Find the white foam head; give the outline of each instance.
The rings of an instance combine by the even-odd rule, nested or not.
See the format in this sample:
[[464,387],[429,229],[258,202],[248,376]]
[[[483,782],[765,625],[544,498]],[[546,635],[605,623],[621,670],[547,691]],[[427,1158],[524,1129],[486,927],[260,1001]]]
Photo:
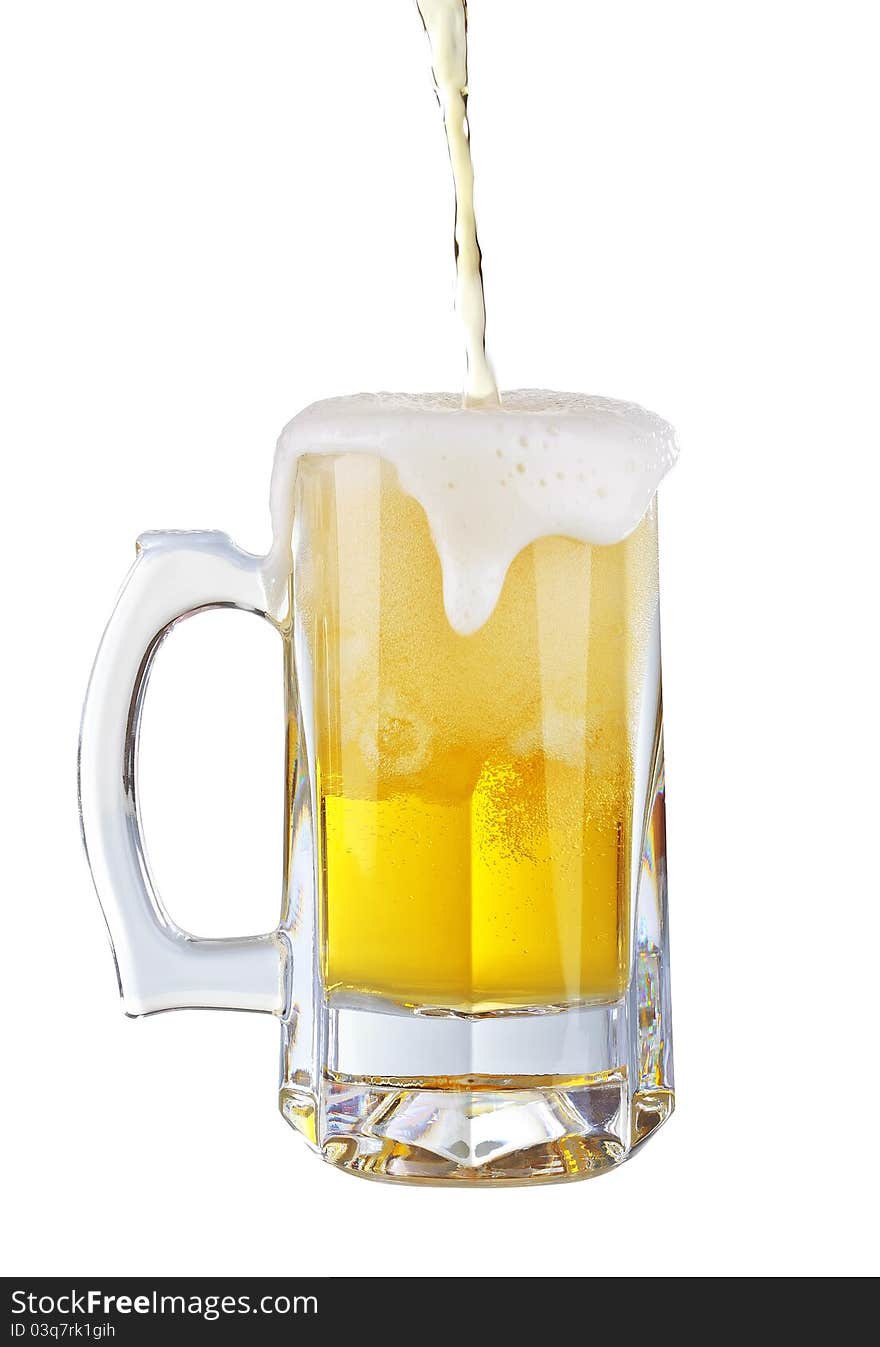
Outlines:
[[365,394],[327,399],[307,407],[287,425],[278,442],[272,481],[273,548],[269,560],[279,577],[288,573],[296,465],[303,455],[376,454],[395,467],[401,487],[423,506],[441,562],[446,612],[452,627],[463,635],[477,630],[492,615],[513,557],[541,536],[563,535],[590,543],[609,544],[623,540],[641,521],[661,480],[677,458],[676,434],[666,421],[634,404],[578,394],[520,390],[505,393],[500,407],[463,408],[459,394]]

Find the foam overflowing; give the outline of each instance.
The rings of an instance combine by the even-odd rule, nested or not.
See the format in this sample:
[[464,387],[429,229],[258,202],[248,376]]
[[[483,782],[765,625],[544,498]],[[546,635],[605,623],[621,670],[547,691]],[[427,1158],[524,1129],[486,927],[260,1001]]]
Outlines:
[[327,399],[308,406],[287,425],[278,441],[271,487],[273,544],[269,559],[271,579],[281,586],[289,575],[296,469],[302,456],[359,453],[379,456],[395,468],[402,489],[424,508],[442,567],[444,604],[450,625],[463,636],[478,630],[494,612],[510,563],[524,547],[544,536],[565,536],[597,545],[620,542],[640,523],[662,478],[677,458],[676,434],[666,421],[634,404],[578,394],[520,390],[504,394],[501,407],[467,408],[457,394],[364,394]]

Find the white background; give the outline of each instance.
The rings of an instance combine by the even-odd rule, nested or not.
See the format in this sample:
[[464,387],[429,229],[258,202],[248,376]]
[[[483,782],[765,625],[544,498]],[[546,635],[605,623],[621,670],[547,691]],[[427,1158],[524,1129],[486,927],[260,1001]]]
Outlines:
[[[267,489],[275,435],[305,402],[339,391],[460,386],[461,350],[451,311],[451,189],[423,35],[411,0],[150,0],[36,0],[2,6],[2,469],[4,632],[2,715],[3,1053],[6,1273],[844,1274],[876,1271],[877,764],[878,206],[878,10],[866,0],[617,1],[471,0],[471,109],[492,354],[503,384],[574,388],[637,399],[677,423],[684,453],[661,495],[674,998],[679,1112],[634,1162],[596,1184],[487,1192],[404,1189],[357,1182],[322,1165],[282,1122],[275,1106],[277,1027],[268,1017],[190,1012],[131,1022],[121,1016],[107,939],[79,842],[75,790],[77,720],[93,653],[141,529],[220,526],[253,551],[268,545]],[[160,657],[145,716],[143,794],[150,850],[166,903],[178,921],[202,934],[245,934],[273,926],[280,902],[281,654],[270,627],[233,615],[209,615],[178,631]]]

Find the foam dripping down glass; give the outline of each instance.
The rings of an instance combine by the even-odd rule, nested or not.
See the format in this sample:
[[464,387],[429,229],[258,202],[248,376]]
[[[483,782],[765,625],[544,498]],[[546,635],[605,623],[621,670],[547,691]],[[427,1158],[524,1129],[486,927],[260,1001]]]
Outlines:
[[[99,652],[83,718],[80,801],[87,849],[114,945],[125,1009],[135,1015],[186,1005],[268,1010],[282,1021],[281,1112],[329,1162],[361,1175],[410,1181],[529,1182],[587,1176],[615,1166],[672,1111],[655,489],[676,454],[669,425],[636,406],[576,395],[518,391],[494,407],[464,408],[455,396],[363,395],[317,403],[292,420],[279,440],[272,485],[273,548],[265,558],[243,553],[221,534],[146,534]],[[157,896],[144,856],[136,800],[137,727],[152,656],[179,619],[220,604],[261,613],[283,641],[287,705],[287,839],[282,917],[275,933],[239,941],[200,940],[178,929]]]

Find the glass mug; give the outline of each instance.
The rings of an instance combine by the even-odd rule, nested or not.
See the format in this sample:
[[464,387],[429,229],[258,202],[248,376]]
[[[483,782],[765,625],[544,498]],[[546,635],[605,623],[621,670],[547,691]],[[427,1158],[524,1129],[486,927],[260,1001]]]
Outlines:
[[[591,1176],[618,1165],[670,1115],[673,1105],[668,956],[656,506],[652,490],[639,523],[618,542],[592,543],[550,532],[519,549],[498,583],[498,598],[485,621],[463,634],[449,622],[437,531],[382,449],[389,411],[377,398],[370,436],[355,434],[330,402],[310,453],[309,422],[302,422],[303,453],[273,474],[274,547],[268,558],[251,556],[216,532],[146,533],[99,650],[85,705],[80,750],[80,798],[84,842],[112,940],[125,1012],[134,1016],[188,1006],[274,1013],[281,1023],[280,1111],[327,1161],[357,1174],[391,1180],[491,1184],[550,1181]],[[200,939],[178,928],[162,906],[145,860],[137,804],[137,733],[150,669],[159,645],[179,621],[203,610],[230,606],[265,616],[282,639],[287,712],[286,838],[280,923],[274,932],[242,939]],[[423,438],[420,462],[446,473],[435,409],[405,403],[410,435]]]

